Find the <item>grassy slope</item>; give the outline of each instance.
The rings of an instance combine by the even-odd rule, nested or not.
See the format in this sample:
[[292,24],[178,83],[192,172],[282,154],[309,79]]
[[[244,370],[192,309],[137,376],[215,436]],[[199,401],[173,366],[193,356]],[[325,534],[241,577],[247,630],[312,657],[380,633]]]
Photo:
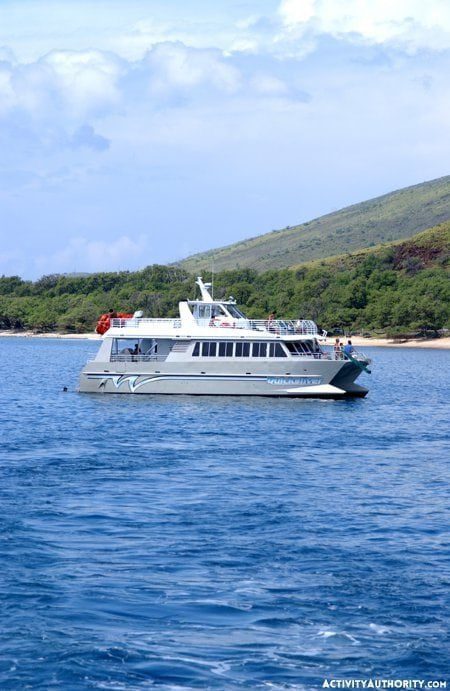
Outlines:
[[303,268],[317,268],[326,266],[337,270],[344,269],[350,269],[358,265],[360,261],[372,255],[376,257],[385,254],[391,247],[394,251],[395,260],[393,268],[398,269],[404,268],[405,261],[414,259],[422,264],[421,268],[437,265],[448,266],[450,262],[450,221],[446,221],[419,233],[406,240],[398,240],[385,243],[344,254],[313,260],[288,267],[293,270]]
[[283,230],[275,231],[222,248],[195,255],[180,262],[180,266],[191,272],[209,269],[213,257],[215,270],[219,271],[241,267],[251,267],[261,271],[276,268],[283,268],[372,246],[386,242],[407,238],[450,218],[450,175],[396,191],[362,203],[354,205],[303,224]]

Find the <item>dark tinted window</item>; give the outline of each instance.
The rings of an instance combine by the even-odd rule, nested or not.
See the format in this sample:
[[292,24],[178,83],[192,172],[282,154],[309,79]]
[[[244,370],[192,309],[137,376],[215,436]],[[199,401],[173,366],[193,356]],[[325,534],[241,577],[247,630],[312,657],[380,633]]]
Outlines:
[[286,357],[286,354],[281,344],[279,343],[271,343],[269,347],[269,356],[272,357]]
[[257,342],[252,344],[252,353],[253,357],[266,357],[266,343],[261,343]]
[[236,345],[235,356],[238,357],[249,357],[250,351],[250,344],[248,343],[237,342]]
[[230,315],[235,318],[245,318],[244,316],[237,307],[231,305],[227,305],[226,308]]
[[214,342],[206,342],[202,343],[202,356],[207,356],[214,357],[216,354],[217,344]]
[[199,342],[196,342],[194,347],[192,355],[195,356],[199,356],[200,349],[200,345]]
[[219,345],[219,349],[218,353],[220,357],[232,357],[233,353],[233,343],[231,342],[220,342]]

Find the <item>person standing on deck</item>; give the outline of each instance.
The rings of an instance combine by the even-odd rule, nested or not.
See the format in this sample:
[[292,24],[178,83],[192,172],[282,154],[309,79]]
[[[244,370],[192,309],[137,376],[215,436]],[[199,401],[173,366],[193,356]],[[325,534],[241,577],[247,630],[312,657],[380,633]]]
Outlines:
[[267,329],[270,331],[274,331],[275,329],[276,312],[274,311],[269,314],[267,324]]
[[344,346],[343,351],[347,356],[351,356],[354,351],[354,349],[352,345],[351,340],[348,340],[347,344]]
[[334,354],[335,360],[338,360],[342,358],[342,349],[341,345],[340,340],[341,339],[337,338],[335,340],[333,351],[334,349]]

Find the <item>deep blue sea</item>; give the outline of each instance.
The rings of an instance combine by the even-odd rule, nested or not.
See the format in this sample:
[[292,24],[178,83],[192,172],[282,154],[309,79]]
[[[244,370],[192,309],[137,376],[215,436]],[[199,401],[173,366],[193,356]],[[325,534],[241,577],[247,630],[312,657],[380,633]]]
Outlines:
[[79,369],[98,347],[96,342],[40,339],[0,338],[1,369],[0,410],[1,450],[0,473],[0,689],[101,689],[127,691],[146,689],[319,689],[326,678],[450,679],[450,396],[450,351],[372,348],[373,374],[359,379],[371,387],[367,399],[340,401],[87,395],[76,392]]

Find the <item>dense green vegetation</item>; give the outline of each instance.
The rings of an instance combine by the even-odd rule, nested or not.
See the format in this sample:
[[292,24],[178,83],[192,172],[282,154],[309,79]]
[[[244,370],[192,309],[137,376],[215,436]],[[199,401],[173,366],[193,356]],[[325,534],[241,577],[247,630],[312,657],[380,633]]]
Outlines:
[[320,259],[377,245],[381,243],[408,238],[419,232],[450,219],[450,175],[442,178],[399,190],[321,217],[310,222],[265,234],[222,248],[195,255],[178,264],[189,272],[200,272],[211,269],[212,260],[216,271],[245,267],[250,267],[260,271],[276,268],[286,268],[315,259]]
[[[450,286],[449,267],[450,245],[450,221],[420,234],[410,240],[391,244],[325,261],[318,261],[292,269],[271,270],[259,274],[253,269],[245,268],[222,272],[214,276],[215,297],[233,295],[251,318],[263,318],[275,308],[280,318],[312,318],[329,331],[339,328],[356,331],[395,332],[424,329],[438,329],[450,326]],[[180,268],[154,265],[137,272],[102,273],[85,276],[47,275],[35,282],[24,281],[18,277],[0,277],[0,329],[21,329],[79,331],[92,331],[99,314],[111,308],[127,311],[144,309],[147,316],[176,316],[178,301],[195,296],[194,276]]]

